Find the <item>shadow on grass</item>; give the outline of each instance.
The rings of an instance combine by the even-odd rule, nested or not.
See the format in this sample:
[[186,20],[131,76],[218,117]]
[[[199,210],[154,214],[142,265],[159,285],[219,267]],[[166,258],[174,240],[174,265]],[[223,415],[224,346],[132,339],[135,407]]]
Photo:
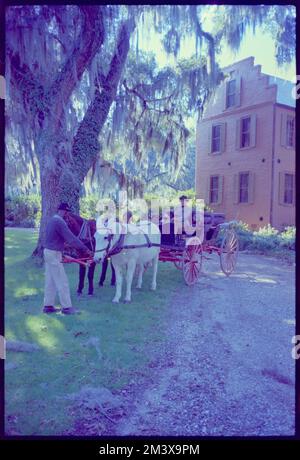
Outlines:
[[171,264],[159,264],[157,291],[150,291],[151,277],[151,269],[145,273],[142,291],[133,289],[133,300],[131,304],[111,304],[115,288],[108,286],[99,288],[96,283],[99,273],[97,266],[95,278],[95,295],[91,298],[86,295],[77,299],[75,293],[78,280],[78,266],[74,264],[66,266],[75,306],[81,310],[81,314],[68,317],[61,314],[49,315],[42,314],[44,278],[43,270],[34,263],[30,256],[36,244],[37,234],[11,230],[6,234],[5,295],[5,327],[7,340],[18,340],[37,344],[40,350],[29,353],[7,352],[7,363],[14,363],[15,367],[6,372],[5,387],[6,411],[6,432],[12,434],[60,434],[73,419],[69,401],[60,399],[65,395],[77,391],[84,385],[88,384],[98,387],[104,386],[109,389],[119,389],[128,384],[133,375],[150,375],[152,371],[148,366],[149,356],[149,347],[164,341],[164,325],[167,320],[168,304],[174,290],[184,283],[180,272]]

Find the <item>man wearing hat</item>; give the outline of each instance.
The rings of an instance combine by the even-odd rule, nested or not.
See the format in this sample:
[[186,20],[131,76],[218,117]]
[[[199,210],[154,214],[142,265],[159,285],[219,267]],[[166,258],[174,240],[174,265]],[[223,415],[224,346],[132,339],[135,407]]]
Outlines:
[[174,210],[175,233],[179,235],[188,233],[187,230],[190,226],[192,222],[192,209],[189,205],[189,199],[187,196],[183,195],[179,197],[180,205],[177,205]]
[[69,229],[63,217],[71,210],[67,203],[61,203],[56,214],[49,220],[46,229],[46,235],[44,249],[45,271],[45,291],[43,313],[51,313],[59,311],[54,305],[57,291],[58,292],[63,314],[73,314],[78,312],[72,305],[68,280],[62,261],[62,254],[64,247],[64,243],[66,242],[73,247],[83,251],[89,256],[94,255]]

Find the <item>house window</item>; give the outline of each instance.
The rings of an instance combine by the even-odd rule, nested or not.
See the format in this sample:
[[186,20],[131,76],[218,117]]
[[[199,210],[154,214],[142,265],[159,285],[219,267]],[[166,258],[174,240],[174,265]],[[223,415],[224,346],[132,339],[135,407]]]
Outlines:
[[211,153],[220,152],[221,142],[221,125],[216,125],[212,127],[212,146]]
[[294,145],[294,124],[295,118],[290,116],[287,117],[286,128],[286,145],[289,147],[293,147]]
[[236,90],[236,80],[229,80],[231,81],[227,82],[226,101],[226,108],[229,108],[235,106]]
[[248,203],[249,199],[249,173],[240,173],[239,178],[239,202],[242,203]]
[[211,176],[210,181],[210,203],[217,203],[218,201],[219,183],[219,176]]
[[249,147],[250,145],[250,136],[251,118],[249,117],[245,118],[242,118],[241,123],[241,130],[240,147],[242,148]]
[[294,194],[293,185],[293,175],[291,174],[285,174],[284,179],[284,204],[293,204],[293,192]]

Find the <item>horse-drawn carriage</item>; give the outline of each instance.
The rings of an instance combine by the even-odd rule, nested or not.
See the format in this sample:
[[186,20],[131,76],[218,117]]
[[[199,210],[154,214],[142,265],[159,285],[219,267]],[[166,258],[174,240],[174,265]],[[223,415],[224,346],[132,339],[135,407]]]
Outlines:
[[[201,274],[202,263],[206,253],[210,254],[215,253],[219,254],[221,270],[228,276],[232,273],[236,265],[239,246],[238,239],[235,229],[235,221],[225,222],[225,214],[204,212],[204,235],[203,242],[195,233],[192,237],[184,234],[177,235],[174,231],[174,222],[170,224],[171,232],[163,232],[161,220],[159,226],[161,233],[161,243],[151,243],[148,237],[142,233],[147,240],[141,243],[130,245],[124,243],[124,239],[118,238],[112,252],[110,249],[110,243],[99,250],[95,249],[95,254],[100,252],[108,257],[129,248],[136,249],[147,246],[148,248],[159,246],[159,254],[158,259],[163,262],[173,262],[177,269],[182,270],[184,279],[187,285],[192,285],[198,280]],[[82,236],[86,233],[84,240],[90,242],[91,248],[95,245],[92,242],[93,236],[96,230],[96,221],[87,221],[79,217],[80,221],[76,231],[76,235]],[[64,263],[72,262],[76,262],[84,266],[89,265],[94,262],[94,258],[75,258],[65,253],[63,260]],[[110,237],[106,237],[106,241],[110,241]],[[89,226],[92,222],[92,232]]]
[[210,254],[215,253],[219,254],[221,268],[225,275],[229,276],[234,270],[236,265],[239,246],[236,232],[234,228],[235,221],[225,223],[225,214],[214,213],[204,212],[204,238],[202,242],[197,236],[188,237],[184,235],[169,235],[162,235],[159,260],[163,262],[169,261],[174,263],[177,268],[183,271],[183,276],[187,285],[192,285],[200,278],[203,258],[207,258],[204,253]]

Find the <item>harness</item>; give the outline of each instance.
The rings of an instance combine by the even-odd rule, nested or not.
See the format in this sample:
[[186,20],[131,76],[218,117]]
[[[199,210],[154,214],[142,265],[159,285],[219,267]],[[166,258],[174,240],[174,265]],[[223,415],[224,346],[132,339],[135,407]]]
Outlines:
[[87,241],[90,245],[92,251],[94,251],[95,247],[95,242],[93,236],[91,232],[90,221],[86,219],[84,219],[79,233],[78,236],[78,238],[82,241]]
[[[108,246],[105,248],[98,250],[94,251],[95,253],[97,252],[101,252],[106,251],[106,257],[110,257],[113,255],[119,254],[123,249],[133,249],[147,247],[147,248],[154,247],[160,247],[160,244],[151,242],[147,234],[141,230],[142,233],[146,240],[146,244],[134,245],[124,245],[125,235],[124,233],[121,233],[119,238],[112,248],[109,247],[111,247],[111,243],[114,236],[115,235],[111,232],[108,236]],[[104,227],[100,229],[103,229],[108,230],[106,229],[108,228]]]

